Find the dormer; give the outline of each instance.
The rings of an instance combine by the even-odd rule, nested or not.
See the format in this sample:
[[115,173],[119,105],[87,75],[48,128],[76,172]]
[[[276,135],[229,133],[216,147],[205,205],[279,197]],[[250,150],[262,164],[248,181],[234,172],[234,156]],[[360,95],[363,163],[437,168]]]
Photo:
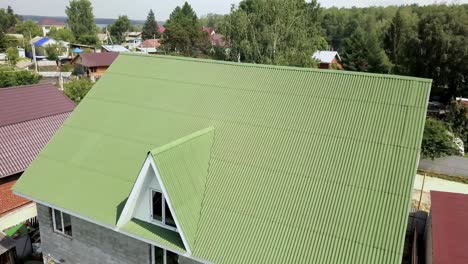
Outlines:
[[191,254],[190,245],[194,245],[205,189],[207,176],[209,172],[209,164],[211,149],[214,138],[214,128],[210,127],[200,130],[155,149],[149,152],[117,223],[117,227],[124,227],[129,221],[137,219],[179,234],[186,251]]

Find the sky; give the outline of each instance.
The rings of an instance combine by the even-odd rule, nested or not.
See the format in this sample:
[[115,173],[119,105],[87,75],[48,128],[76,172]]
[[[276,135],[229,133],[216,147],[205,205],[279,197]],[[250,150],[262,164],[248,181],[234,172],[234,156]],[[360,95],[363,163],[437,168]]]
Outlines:
[[[126,15],[130,18],[144,20],[150,8],[154,10],[157,21],[166,20],[174,8],[178,5],[182,5],[186,0],[91,0],[94,10],[95,17],[100,18],[116,18],[120,15]],[[65,16],[64,10],[68,4],[69,0],[0,0],[0,8],[4,8],[9,5],[13,7],[15,13],[23,15],[64,16]],[[321,5],[325,7],[335,6],[340,7],[351,7],[380,6],[409,4],[416,3],[422,5],[432,4],[437,2],[458,3],[468,3],[468,0],[450,0],[446,1],[426,0],[317,0]],[[232,4],[237,4],[241,0],[187,0],[192,6],[199,17],[211,13],[223,14],[228,13]]]

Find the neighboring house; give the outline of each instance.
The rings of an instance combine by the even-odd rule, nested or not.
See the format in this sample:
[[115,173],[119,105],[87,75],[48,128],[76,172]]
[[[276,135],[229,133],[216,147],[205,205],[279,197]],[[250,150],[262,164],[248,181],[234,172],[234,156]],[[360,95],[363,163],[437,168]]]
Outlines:
[[142,41],[142,32],[129,32],[126,34],[125,41],[125,46],[129,48],[127,49],[134,50],[139,46],[141,45]]
[[142,51],[142,52],[151,54],[156,53],[158,48],[161,46],[160,41],[159,39],[146,39],[138,48],[137,46],[137,50]]
[[65,28],[66,24],[63,22],[48,18],[45,18],[38,22],[38,25],[42,28],[43,34],[43,36],[46,36],[52,28],[60,29],[61,28]]
[[131,52],[128,49],[120,45],[102,45],[101,47],[101,51],[102,53],[107,52],[117,52],[121,53],[126,52]]
[[312,58],[318,61],[319,63],[319,68],[324,69],[342,69],[341,59],[337,51],[317,51],[313,54]]
[[[419,156],[431,81],[426,79],[347,72],[330,73],[314,69],[237,63],[155,55],[148,55],[120,54],[113,65],[84,99],[59,133],[39,155],[14,188],[17,194],[37,202],[43,253],[64,263],[167,263],[361,263],[401,263],[411,192]],[[200,73],[211,73],[211,79]]]
[[214,35],[215,34],[216,34],[215,30],[211,27],[209,27],[203,26],[202,30],[208,34],[210,36]]
[[425,236],[426,247],[425,256],[425,263],[430,264],[466,264],[468,260],[468,195],[452,193],[431,191],[431,211],[426,225]]
[[47,57],[47,53],[46,48],[47,46],[59,44],[63,50],[63,51],[59,56],[60,59],[68,58],[69,51],[69,47],[70,43],[69,42],[61,41],[57,41],[51,38],[47,37],[43,37],[39,39],[34,41],[34,45],[36,53],[36,58],[39,59],[44,59]]
[[108,42],[108,34],[106,33],[98,33],[97,36],[100,42],[100,43],[105,44],[109,43]]
[[36,206],[29,200],[13,194],[11,189],[24,171],[61,126],[76,105],[51,84],[34,85],[5,88],[0,88],[0,231],[17,225],[36,216]]
[[220,34],[214,34],[209,36],[212,46],[224,48],[226,45],[224,35]]
[[158,32],[161,34],[165,33],[166,29],[163,25],[159,25],[161,26],[158,26]]
[[81,72],[85,74],[92,79],[95,80],[103,75],[111,64],[112,64],[119,54],[115,52],[106,52],[102,53],[81,53],[76,56],[71,62],[76,66],[81,68],[76,72]]

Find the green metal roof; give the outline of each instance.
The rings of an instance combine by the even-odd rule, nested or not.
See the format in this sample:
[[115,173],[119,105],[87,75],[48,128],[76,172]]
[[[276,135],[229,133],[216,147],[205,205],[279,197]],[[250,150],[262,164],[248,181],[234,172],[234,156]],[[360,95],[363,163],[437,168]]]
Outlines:
[[190,248],[194,247],[197,229],[199,225],[202,203],[205,191],[206,180],[209,169],[210,153],[213,141],[214,132],[214,128],[210,127],[199,131],[151,151],[164,185],[166,189],[171,203],[180,222],[180,228],[182,229]]
[[[184,246],[179,234],[175,232],[156,225],[155,225],[133,218],[120,229],[125,232],[136,235],[139,237],[156,242],[157,243],[166,247],[178,250],[180,252],[185,252]],[[159,236],[155,236],[154,234],[159,234]]]
[[[431,82],[424,79],[394,76],[233,63],[172,57],[121,54],[17,183],[15,191],[108,225],[115,225],[149,150],[156,149],[152,154],[194,256],[216,263],[355,263],[400,263],[401,259],[412,184],[416,169]],[[128,232],[159,242],[165,235],[155,230],[142,234],[130,228]],[[192,196],[194,201],[184,201]]]

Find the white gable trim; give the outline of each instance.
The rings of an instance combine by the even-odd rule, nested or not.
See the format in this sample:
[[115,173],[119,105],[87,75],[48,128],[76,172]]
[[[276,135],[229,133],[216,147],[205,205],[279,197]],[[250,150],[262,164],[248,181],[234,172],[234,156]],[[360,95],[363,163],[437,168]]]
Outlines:
[[117,223],[117,227],[121,227],[131,220],[133,213],[135,209],[138,198],[143,188],[143,182],[144,184],[146,174],[151,165],[149,161],[149,157],[148,156],[144,163],[135,183],[129,196],[122,212],[119,218]]
[[[128,199],[121,214],[117,223],[117,227],[121,227],[131,220],[140,194],[145,186],[143,186],[146,176],[148,170],[153,169],[162,192],[166,202],[171,212],[175,222],[177,231],[180,235],[185,248],[189,254],[192,254],[191,250],[187,241],[184,234],[174,210],[168,194],[153,158],[150,152],[144,163]],[[162,224],[154,222],[151,223],[174,231],[173,229]]]
[[162,181],[162,179],[160,175],[151,153],[149,153],[148,156],[147,160],[150,160],[150,163],[152,167],[153,168],[161,188],[167,204],[171,212],[175,222],[185,248],[189,254],[192,254],[191,250],[187,241],[184,234],[174,210],[168,194],[166,189]]
[[184,252],[172,249],[165,246],[161,244],[133,234],[121,229],[121,228],[105,224],[98,222],[88,217],[81,215],[60,207],[51,204],[43,201],[15,191],[13,191],[14,194],[48,207],[53,209],[58,210],[80,219],[84,220],[102,227],[107,228],[114,231],[133,238],[137,240],[142,241],[146,243],[175,253],[182,256],[192,259],[201,263],[208,264],[213,264],[212,262],[202,259],[198,258],[194,256],[188,252]]

